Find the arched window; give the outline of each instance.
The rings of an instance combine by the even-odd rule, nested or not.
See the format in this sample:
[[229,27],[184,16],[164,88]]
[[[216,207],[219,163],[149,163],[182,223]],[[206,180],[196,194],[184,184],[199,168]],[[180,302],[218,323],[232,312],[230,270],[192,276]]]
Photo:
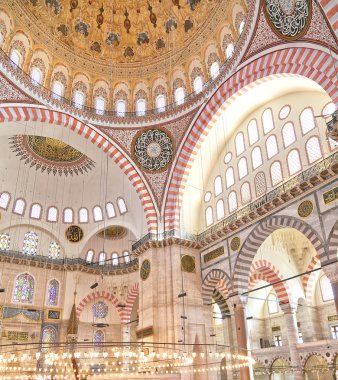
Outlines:
[[244,182],[242,186],[241,187],[241,193],[242,203],[245,204],[251,201],[251,195],[250,184],[248,182]]
[[117,100],[116,106],[116,110],[117,116],[122,117],[124,117],[126,112],[126,102],[123,100],[119,100],[118,102]]
[[19,66],[20,66],[21,60],[21,56],[19,52],[17,50],[13,49],[11,52],[10,57],[10,59],[14,65]]
[[258,130],[257,121],[254,119],[249,122],[247,127],[249,139],[249,144],[251,145],[258,141],[259,137]]
[[212,79],[215,79],[219,74],[219,64],[216,60],[215,63],[214,61],[210,67],[210,74]]
[[61,82],[57,81],[55,81],[53,82],[52,91],[53,95],[52,93],[53,98],[58,99],[60,99],[63,95],[64,90],[64,86]]
[[25,232],[24,238],[22,252],[23,254],[35,256],[37,254],[38,240],[38,235],[34,232],[27,232],[26,234]]
[[8,251],[10,246],[10,235],[7,233],[0,233],[0,251]]
[[161,94],[156,97],[156,108],[158,112],[161,112],[165,111],[166,103],[166,99],[165,95]]
[[278,149],[276,136],[274,135],[270,135],[266,141],[266,143],[267,155],[269,159],[278,154]]
[[59,283],[56,279],[52,279],[49,283],[48,285],[47,298],[47,306],[56,306],[58,305],[59,291],[59,287],[60,287]]
[[96,114],[98,114],[103,115],[105,110],[105,104],[106,102],[104,98],[100,97],[96,97],[95,102],[95,106]]
[[236,153],[237,155],[238,156],[243,153],[245,149],[244,138],[244,134],[241,132],[237,134],[235,140]]
[[244,29],[245,23],[245,22],[246,21],[242,20],[239,26],[238,33],[239,31],[239,35],[241,35]]
[[267,301],[269,314],[273,314],[278,313],[279,309],[278,302],[277,298],[275,294],[269,294],[267,298]]
[[89,214],[87,209],[85,208],[80,208],[79,211],[79,222],[82,223],[88,223],[89,219]]
[[102,221],[103,219],[103,215],[102,210],[100,206],[95,206],[93,209],[93,217],[95,222]]
[[48,208],[47,217],[47,221],[53,222],[57,222],[58,218],[58,209],[55,207],[53,206]]
[[222,199],[219,199],[216,204],[216,210],[217,220],[223,219],[225,215],[224,202]]
[[283,181],[283,178],[281,165],[279,161],[275,161],[271,166],[270,168],[270,172],[271,178],[272,186],[276,186],[278,184]]
[[106,210],[107,216],[110,220],[110,218],[114,218],[116,215],[115,208],[113,204],[114,203],[108,202],[106,204]]
[[285,124],[282,130],[283,141],[284,143],[284,147],[288,147],[289,146],[296,141],[295,131],[294,126],[292,122],[289,122]]
[[102,330],[98,330],[96,331],[95,332],[93,337],[93,341],[95,345],[99,345],[103,343],[104,343],[105,339],[104,332]]
[[64,211],[63,220],[64,218],[64,223],[73,223],[74,221],[74,213],[72,209],[70,208],[65,208]]
[[279,118],[282,120],[286,119],[289,115],[291,110],[291,107],[288,105],[286,105],[282,107],[279,113]]
[[15,201],[15,202],[13,210],[14,213],[19,215],[23,215],[25,211],[26,203],[23,199],[20,198]]
[[329,117],[335,112],[336,108],[335,103],[331,102],[327,104],[326,104],[323,109],[322,111],[322,115],[326,117]]
[[262,195],[266,192],[266,184],[265,173],[261,171],[262,172],[258,172],[255,177],[255,186],[256,196],[258,197]]
[[315,121],[312,109],[310,108],[305,108],[302,112],[300,116],[300,121],[301,127],[303,134],[305,134],[315,128]]
[[145,115],[146,109],[146,100],[144,99],[139,99],[136,104],[136,110],[137,116],[141,116]]
[[2,192],[1,194],[0,192],[0,207],[1,209],[5,209],[5,211],[8,207],[10,200],[10,194],[6,192]]
[[21,274],[16,278],[15,283],[13,295],[13,302],[30,303],[34,302],[33,301],[34,291],[34,286],[35,286],[33,277],[27,273],[23,273],[25,274]]
[[104,252],[100,252],[99,255],[99,265],[104,265],[106,260],[106,253]]
[[33,204],[32,204],[30,213],[30,217],[34,219],[39,219],[41,218],[42,210],[42,206],[39,204],[35,204],[37,203]]
[[50,242],[49,247],[48,254],[49,258],[54,259],[58,259],[60,256],[60,245],[55,242]]
[[237,197],[237,195],[235,191],[231,191],[229,194],[228,199],[229,207],[229,211],[230,213],[234,211],[238,208]]
[[88,263],[92,263],[94,256],[94,251],[91,249],[90,248],[87,252],[86,257],[86,262]]
[[121,215],[127,212],[127,208],[125,202],[123,198],[119,198],[117,199],[117,203],[119,210],[119,211]]
[[245,177],[248,174],[247,161],[245,157],[242,157],[238,162],[238,167],[239,179],[241,179]]
[[215,178],[214,185],[215,196],[217,196],[222,193],[223,189],[222,184],[221,176],[218,176]]
[[183,87],[178,87],[175,91],[174,96],[175,102],[179,105],[183,104],[184,102],[185,96],[185,92]]
[[208,207],[207,207],[205,212],[206,224],[207,227],[211,225],[212,223],[213,225],[213,214],[212,207],[210,206]]
[[48,351],[53,345],[54,342],[55,344],[57,337],[57,333],[56,329],[52,326],[44,326],[42,330],[42,334],[41,343],[42,343],[41,347],[41,351],[44,352],[48,352]]
[[334,299],[334,296],[331,283],[327,276],[323,275],[320,279],[320,288],[323,301],[330,301]]
[[266,134],[270,132],[274,127],[273,116],[270,107],[263,112],[262,117],[263,128],[264,134]]
[[312,136],[306,143],[306,148],[308,159],[309,164],[310,164],[322,158],[322,156],[320,144],[319,139],[317,136]]
[[213,302],[212,309],[213,307],[213,314],[214,324],[217,326],[219,326],[223,324],[223,320],[222,313],[220,307],[217,303],[218,302]]
[[197,76],[194,80],[193,85],[194,90],[196,94],[200,93],[203,89],[203,80],[201,76]]
[[233,185],[234,185],[235,181],[234,176],[234,171],[232,167],[229,167],[226,171],[226,187],[227,189]]
[[234,47],[233,43],[231,43],[227,45],[226,52],[226,57],[227,59],[231,58],[232,54],[233,56],[234,51]]
[[41,71],[37,68],[34,67],[31,71],[31,81],[33,85],[36,85],[41,84],[42,79],[42,75]]
[[79,91],[75,91],[74,95],[74,99],[75,107],[80,109],[83,108],[85,101],[85,97],[83,93]]
[[117,253],[115,252],[113,252],[112,255],[112,265],[114,266],[118,266],[119,264],[119,258]]
[[124,251],[123,254],[124,260],[126,264],[130,263],[130,255],[128,251]]
[[301,171],[301,163],[299,154],[298,150],[295,149],[290,151],[287,157],[288,166],[289,170],[289,174],[292,175],[300,171]]
[[257,146],[252,151],[251,155],[252,161],[252,165],[254,170],[263,164],[262,157],[261,148]]

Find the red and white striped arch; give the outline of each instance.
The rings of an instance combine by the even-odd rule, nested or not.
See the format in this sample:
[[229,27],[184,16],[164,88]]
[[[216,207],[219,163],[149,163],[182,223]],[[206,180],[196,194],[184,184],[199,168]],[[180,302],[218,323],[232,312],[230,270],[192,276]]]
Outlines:
[[135,301],[139,294],[139,284],[137,283],[133,285],[133,286],[130,290],[127,297],[125,304],[125,307],[122,313],[122,323],[126,323],[130,322],[133,305],[134,305]]
[[77,319],[80,319],[81,314],[84,309],[88,304],[97,299],[105,300],[105,301],[109,303],[116,308],[116,309],[122,321],[122,318],[123,308],[118,307],[119,301],[114,295],[108,292],[102,291],[97,291],[89,294],[85,297],[82,300],[76,308],[76,313]]
[[[306,302],[311,305],[313,301],[313,296],[316,282],[317,272],[312,272],[303,276],[303,286]],[[320,268],[321,264],[318,256],[314,256],[316,257],[312,257],[311,261],[306,269],[307,272],[311,271],[315,269]]]
[[227,274],[223,271],[219,269],[213,269],[204,277],[202,285],[202,294],[203,304],[207,304],[211,303],[214,289],[218,290],[223,297],[226,298],[232,293],[232,287],[230,279]]
[[166,202],[164,211],[165,229],[181,228],[179,214],[183,194],[190,170],[198,151],[214,121],[235,99],[261,83],[278,77],[289,76],[297,76],[306,77],[316,82],[325,90],[336,104],[338,100],[338,88],[336,75],[332,57],[326,52],[307,47],[292,47],[268,53],[250,62],[239,70],[222,84],[201,112],[189,132],[178,155],[171,177],[169,187],[167,191]]
[[122,170],[134,187],[142,203],[146,216],[149,232],[157,233],[157,216],[154,204],[150,194],[143,180],[130,160],[125,156],[121,150],[117,147],[100,131],[93,128],[70,115],[57,111],[50,110],[40,107],[11,106],[9,107],[0,107],[0,123],[21,121],[22,122],[39,122],[68,128],[79,135],[88,140],[109,155],[109,156]]
[[251,266],[249,277],[248,290],[251,291],[260,280],[267,282],[272,285],[275,291],[280,305],[292,302],[292,294],[291,290],[288,286],[287,282],[281,282],[284,277],[276,267],[265,259],[260,259],[255,261]]
[[336,0],[319,0],[319,2],[324,11],[325,14],[331,25],[331,26],[337,36],[338,28],[338,4]]

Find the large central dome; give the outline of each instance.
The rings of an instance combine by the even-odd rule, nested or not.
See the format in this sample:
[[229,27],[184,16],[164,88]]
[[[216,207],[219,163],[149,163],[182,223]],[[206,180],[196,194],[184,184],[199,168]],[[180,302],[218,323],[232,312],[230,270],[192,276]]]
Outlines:
[[113,0],[29,0],[28,6],[38,21],[48,26],[48,32],[56,39],[74,49],[74,53],[78,51],[103,60],[110,60],[115,63],[138,62],[152,59],[174,50],[178,50],[194,39],[199,31],[209,25],[210,17],[220,0],[137,0]]

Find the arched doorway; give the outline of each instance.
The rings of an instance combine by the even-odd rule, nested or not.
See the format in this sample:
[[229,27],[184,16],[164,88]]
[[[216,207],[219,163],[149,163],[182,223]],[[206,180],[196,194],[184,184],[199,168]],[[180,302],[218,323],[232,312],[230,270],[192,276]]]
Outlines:
[[256,360],[256,362],[254,366],[253,365],[254,380],[269,380],[269,370],[258,360]]
[[330,371],[329,370],[327,362],[322,356],[318,355],[311,355],[306,361],[304,368],[305,375],[305,379],[308,380],[331,380],[332,378],[332,372]]
[[281,358],[276,358],[278,359],[274,360],[271,366],[270,371],[271,375],[270,379],[273,380],[289,380],[293,379],[291,369],[289,365],[285,359]]

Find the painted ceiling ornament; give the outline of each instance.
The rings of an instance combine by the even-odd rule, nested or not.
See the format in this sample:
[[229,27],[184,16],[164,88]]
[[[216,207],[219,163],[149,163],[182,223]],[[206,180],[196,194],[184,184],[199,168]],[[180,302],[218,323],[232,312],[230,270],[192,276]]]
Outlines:
[[199,2],[200,4],[200,0],[188,0],[189,5],[191,10],[194,11],[196,8],[198,4]]
[[156,50],[159,50],[165,48],[165,43],[163,38],[159,38],[156,42],[155,44],[156,48]]
[[158,27],[157,26],[157,17],[155,13],[154,13],[152,9],[153,9],[151,5],[148,2],[148,11],[150,12],[149,17],[150,22],[153,24],[154,28]]
[[61,3],[57,0],[45,0],[45,3],[47,7],[51,8],[54,12],[55,15],[59,15],[63,8]]
[[168,32],[173,31],[178,28],[176,27],[178,26],[176,20],[172,17],[168,19],[166,23],[166,33],[170,33]]
[[147,33],[146,32],[142,32],[138,34],[137,43],[139,45],[148,44],[149,42],[149,38]]
[[120,38],[119,34],[112,32],[108,32],[107,35],[106,41],[107,45],[116,47],[119,46],[120,42]]
[[265,12],[270,25],[278,36],[285,39],[295,39],[299,38],[305,34],[310,23],[311,17],[311,0],[265,0],[264,5]]
[[131,24],[131,23],[128,17],[129,15],[128,10],[127,12],[127,8],[124,13],[125,17],[124,24],[124,26],[128,34],[130,32]]
[[48,174],[52,173],[62,175],[84,174],[95,167],[95,163],[90,159],[79,151],[67,144],[59,140],[47,137],[26,135],[15,135],[9,138],[11,150],[27,164],[42,172],[46,171]]
[[168,164],[171,160],[173,156],[173,146],[172,142],[170,138],[164,131],[156,129],[151,129],[144,132],[137,136],[134,146],[134,154],[136,159],[143,168],[152,171],[156,171],[164,169]]
[[184,29],[186,33],[193,27],[193,23],[190,19],[186,19],[184,23]]
[[173,4],[178,7],[179,10],[181,8],[180,3],[180,1],[178,0],[172,0]]
[[88,37],[89,34],[90,24],[85,23],[82,19],[78,18],[76,21],[75,30],[76,32],[81,34],[85,37]]
[[70,12],[71,12],[77,8],[78,6],[78,0],[70,0]]
[[132,58],[134,56],[134,52],[132,48],[130,47],[126,47],[124,53],[124,57],[127,58]]
[[91,47],[91,51],[96,51],[94,52],[100,53],[101,51],[101,46],[99,42],[96,41],[92,43]]
[[69,29],[68,28],[65,24],[62,24],[57,27],[57,31],[61,33],[64,37],[67,37],[69,33]]
[[127,229],[122,226],[111,226],[97,233],[97,236],[104,239],[111,240],[117,240],[121,239],[127,235]]
[[104,19],[103,15],[104,9],[103,4],[99,10],[100,13],[98,14],[96,18],[97,24],[97,28],[100,29],[103,23]]

